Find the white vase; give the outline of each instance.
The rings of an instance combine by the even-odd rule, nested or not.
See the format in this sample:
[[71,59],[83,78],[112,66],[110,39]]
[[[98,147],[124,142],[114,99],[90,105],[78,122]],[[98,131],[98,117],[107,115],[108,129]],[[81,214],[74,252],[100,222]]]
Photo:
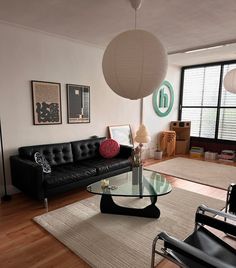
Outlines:
[[133,167],[132,172],[132,183],[133,185],[137,185],[141,183],[139,182],[142,182],[142,174],[143,168],[144,167],[140,166],[135,167],[137,166]]
[[162,158],[163,152],[161,151],[155,151],[154,154],[154,159],[159,160],[163,159]]

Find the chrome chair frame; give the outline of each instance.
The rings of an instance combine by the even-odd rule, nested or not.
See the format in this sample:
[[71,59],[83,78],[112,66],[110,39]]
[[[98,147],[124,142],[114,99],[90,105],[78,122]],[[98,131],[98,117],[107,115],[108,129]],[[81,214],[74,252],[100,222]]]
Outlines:
[[[231,213],[231,211],[229,209],[230,199],[231,201],[232,195],[232,191],[235,186],[236,188],[236,184],[232,183],[231,183],[228,188],[227,192],[226,203],[225,210],[226,214],[227,212]],[[236,207],[236,204],[235,205]]]
[[[175,238],[174,238],[163,232],[154,237],[152,248],[152,252],[151,267],[153,268],[155,265],[155,253],[163,257],[176,264],[180,267],[187,268],[188,266],[180,261],[175,255],[174,257],[172,250],[164,245],[164,247],[160,245],[157,246],[157,242],[163,241],[169,243],[169,245],[173,245],[181,251],[185,253],[189,256],[197,259],[201,258],[203,263],[205,263],[206,267],[220,267],[218,268],[227,267],[232,267],[231,265],[227,265],[219,259],[209,255],[197,248]],[[196,212],[194,233],[201,227],[205,225],[210,226],[218,230],[217,225],[219,228],[219,230],[224,231],[224,228],[229,228],[231,235],[236,235],[236,226],[222,220],[216,219],[215,216],[226,218],[236,222],[236,216],[231,214],[216,210],[208,207],[204,205],[198,207]],[[235,263],[236,261],[236,254],[235,256]],[[218,222],[215,224],[214,222]],[[206,220],[203,219],[206,218]]]

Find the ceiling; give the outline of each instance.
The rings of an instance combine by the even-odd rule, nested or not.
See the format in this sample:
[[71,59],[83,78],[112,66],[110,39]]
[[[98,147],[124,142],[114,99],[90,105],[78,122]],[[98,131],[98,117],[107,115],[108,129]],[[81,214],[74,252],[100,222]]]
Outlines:
[[[171,63],[179,65],[186,65],[219,60],[236,59],[236,48],[235,44],[214,50],[189,54],[179,53],[190,49],[199,48],[219,44],[229,44],[236,43],[236,0],[143,0],[143,4],[137,15],[137,27],[151,32],[157,36],[162,42],[169,54],[175,54],[168,57]],[[91,44],[104,49],[111,39],[119,33],[126,30],[134,28],[134,11],[131,7],[129,0],[0,0],[0,21],[63,36]]]

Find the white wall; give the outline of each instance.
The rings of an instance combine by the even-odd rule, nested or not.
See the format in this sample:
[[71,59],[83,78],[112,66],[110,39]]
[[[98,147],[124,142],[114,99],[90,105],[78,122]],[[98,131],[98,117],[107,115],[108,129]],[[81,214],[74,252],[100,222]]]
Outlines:
[[[107,126],[111,125],[130,124],[134,134],[138,128],[140,120],[140,101],[133,101],[119,97],[108,87],[103,77],[101,64],[102,60],[103,50],[77,42],[44,33],[29,30],[5,24],[0,24],[0,115],[2,122],[5,161],[7,182],[10,192],[16,190],[11,186],[9,160],[9,156],[17,153],[18,147],[28,145],[63,142],[87,138],[93,135],[103,136],[107,135]],[[32,112],[32,98],[30,80],[36,80],[56,82],[61,83],[62,114],[62,120],[62,125],[40,126],[33,125]],[[91,123],[87,124],[67,124],[66,83],[86,85],[90,86],[91,102]],[[152,139],[148,147],[153,148],[156,143],[156,134],[162,130],[168,129],[169,122],[177,119],[177,109],[179,90],[180,69],[171,65],[168,70],[167,79],[173,84],[175,93],[175,99],[174,106],[171,113],[166,117],[161,118],[156,115],[152,106],[152,97],[150,96],[144,99],[144,122],[149,129]],[[2,168],[0,174],[2,184]]]
[[[0,45],[0,115],[2,123],[7,182],[10,185],[9,156],[17,153],[17,148],[21,146],[38,144],[63,142],[87,138],[92,135],[105,136],[108,125],[130,124],[133,130],[139,126],[140,101],[133,101],[122,98],[115,94],[107,85],[103,77],[101,66],[103,51],[97,48],[80,43],[50,35],[23,29],[4,24],[0,24],[0,34],[1,38]],[[62,115],[63,125],[39,126],[33,125],[32,113],[31,80],[37,80],[57,82],[61,83]],[[91,123],[87,124],[67,124],[66,83],[86,85],[90,86],[91,98]]]
[[151,137],[151,141],[146,148],[146,157],[153,157],[153,153],[156,148],[157,142],[157,138],[161,131],[168,130],[169,130],[169,125],[171,121],[176,121],[178,117],[178,105],[179,101],[180,83],[180,74],[181,70],[180,67],[173,65],[169,65],[168,68],[167,74],[165,80],[169,81],[173,87],[174,93],[174,102],[173,107],[171,111],[167,116],[163,117],[159,117],[155,112],[153,108],[152,101],[152,95],[145,98],[144,101],[144,114],[143,121],[146,126],[148,129]]

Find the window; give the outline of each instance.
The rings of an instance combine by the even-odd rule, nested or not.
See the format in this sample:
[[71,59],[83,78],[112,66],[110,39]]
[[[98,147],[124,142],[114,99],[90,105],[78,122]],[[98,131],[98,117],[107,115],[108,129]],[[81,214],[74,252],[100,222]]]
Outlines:
[[222,63],[209,64],[198,66],[183,67],[182,72],[180,107],[180,114],[179,119],[185,121],[191,121],[191,136],[196,137],[207,138],[219,140],[227,140],[236,141],[236,94],[233,94],[225,90],[223,84],[223,78],[229,70],[236,68],[236,62],[224,62]]

